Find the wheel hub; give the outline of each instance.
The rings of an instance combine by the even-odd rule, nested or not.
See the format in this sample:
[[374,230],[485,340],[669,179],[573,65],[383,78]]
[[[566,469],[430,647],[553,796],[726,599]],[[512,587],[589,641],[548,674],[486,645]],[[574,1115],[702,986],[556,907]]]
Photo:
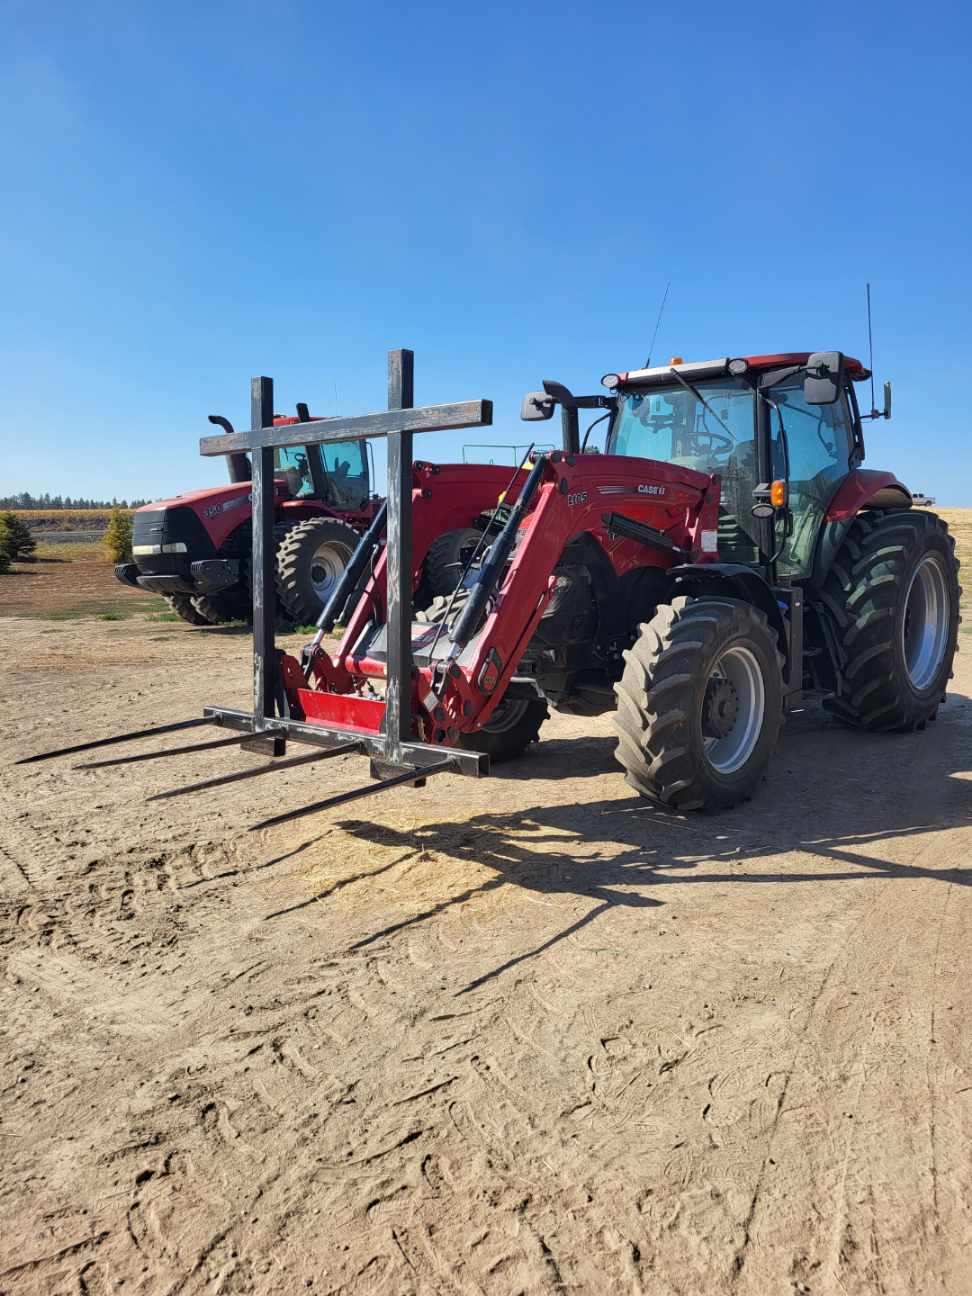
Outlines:
[[948,648],[950,620],[950,600],[944,571],[937,554],[931,553],[924,556],[914,571],[905,596],[905,613],[902,624],[902,647],[907,674],[914,689],[921,691],[928,689],[934,684]]
[[347,553],[332,542],[325,542],[316,551],[310,564],[310,578],[316,594],[322,602],[326,601],[342,574],[347,562]]
[[711,667],[702,704],[701,724],[706,760],[713,769],[723,776],[734,774],[743,767],[753,754],[764,726],[766,696],[761,667],[756,656],[748,646],[738,642],[723,650]]
[[708,682],[703,707],[703,734],[708,737],[717,738],[724,738],[732,731],[738,716],[738,695],[732,681],[726,677],[712,677]]

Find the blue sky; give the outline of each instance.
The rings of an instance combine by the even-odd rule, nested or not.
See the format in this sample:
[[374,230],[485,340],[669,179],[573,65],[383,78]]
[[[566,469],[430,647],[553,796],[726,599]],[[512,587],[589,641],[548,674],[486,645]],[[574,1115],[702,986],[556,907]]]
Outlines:
[[456,458],[463,440],[523,441],[518,399],[547,376],[593,392],[603,371],[643,364],[665,282],[673,284],[655,355],[695,358],[783,349],[865,350],[864,280],[873,282],[877,378],[895,380],[895,419],[870,425],[868,466],[889,467],[945,504],[972,505],[969,398],[972,345],[970,10],[961,4],[832,6],[569,4],[418,5],[45,3],[4,0],[0,129],[6,197],[0,209],[0,364],[4,370],[0,439],[0,489],[156,497],[223,478],[223,467],[196,454],[210,411],[246,425],[249,375],[272,374],[281,410],[306,399],[317,413],[357,413],[384,406],[386,349],[414,347],[418,403],[491,396],[497,407],[492,432],[428,435],[416,447],[422,458]]

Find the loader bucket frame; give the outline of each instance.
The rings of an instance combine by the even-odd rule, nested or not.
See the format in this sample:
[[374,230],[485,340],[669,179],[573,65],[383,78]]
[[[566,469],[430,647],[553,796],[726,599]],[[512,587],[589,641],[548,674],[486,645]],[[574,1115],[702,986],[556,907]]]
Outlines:
[[[416,780],[446,767],[475,777],[488,772],[488,756],[421,743],[415,738],[411,708],[412,652],[412,477],[414,436],[419,432],[487,426],[492,424],[492,402],[483,400],[414,408],[414,352],[401,348],[388,353],[388,411],[374,414],[273,426],[273,380],[264,376],[251,379],[251,430],[201,438],[199,451],[206,457],[249,450],[252,464],[253,712],[207,705],[203,716],[215,724],[247,734],[244,747],[282,756],[288,740],[326,749],[348,749],[349,742],[370,757],[373,775],[402,781],[409,772]],[[366,439],[379,436],[387,438],[387,485],[384,523],[387,560],[387,669],[383,732],[377,734],[297,721],[288,715],[275,640],[276,602],[274,573],[273,452],[277,447]],[[331,628],[341,589],[323,611],[319,624]],[[380,517],[359,544],[359,549],[374,544],[381,527]]]
[[[412,711],[412,529],[413,439],[416,433],[491,426],[492,402],[484,399],[414,408],[414,353],[406,348],[388,352],[388,409],[383,412],[274,426],[273,379],[264,376],[251,379],[251,429],[201,437],[200,453],[205,456],[250,455],[252,475],[253,712],[206,705],[201,716],[78,744],[20,759],[20,765],[205,725],[236,731],[240,748],[278,758],[285,754],[288,742],[311,746],[313,753],[176,788],[151,799],[194,792],[319,759],[356,752],[369,757],[372,777],[379,780],[276,816],[251,827],[253,831],[399,785],[421,785],[428,776],[449,770],[478,778],[490,771],[486,754],[424,743],[416,739]],[[274,523],[274,450],[281,447],[375,438],[387,438],[387,502],[361,540],[344,577],[318,621],[317,643],[330,628],[352,591],[355,557],[359,565],[386,535],[387,668],[382,731],[298,721],[290,716],[282,672],[283,655],[275,643],[276,611]],[[158,758],[233,745],[233,739],[120,758],[84,768]]]

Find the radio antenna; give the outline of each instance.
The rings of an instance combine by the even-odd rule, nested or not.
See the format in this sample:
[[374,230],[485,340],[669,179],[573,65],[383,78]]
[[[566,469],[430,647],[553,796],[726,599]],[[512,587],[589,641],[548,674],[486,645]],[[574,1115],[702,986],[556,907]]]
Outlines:
[[874,378],[873,351],[872,322],[871,295],[871,287],[869,281],[866,285],[866,297],[869,355],[870,382],[871,392],[871,407],[872,415],[876,413]]
[[648,358],[644,367],[647,368],[651,366],[651,354],[654,350],[663,314],[671,286],[671,280],[666,285],[666,287],[660,305],[656,322],[650,345]]

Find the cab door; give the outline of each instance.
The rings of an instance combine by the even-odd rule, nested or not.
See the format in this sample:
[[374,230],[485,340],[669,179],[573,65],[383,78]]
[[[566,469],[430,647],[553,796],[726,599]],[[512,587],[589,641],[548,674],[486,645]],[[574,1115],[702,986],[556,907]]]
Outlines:
[[846,395],[843,391],[837,401],[827,405],[810,405],[805,400],[801,374],[793,374],[765,392],[770,401],[770,426],[774,475],[785,476],[788,483],[788,515],[778,521],[779,572],[789,576],[809,576],[816,542],[831,497],[852,467],[856,449],[853,418]]

